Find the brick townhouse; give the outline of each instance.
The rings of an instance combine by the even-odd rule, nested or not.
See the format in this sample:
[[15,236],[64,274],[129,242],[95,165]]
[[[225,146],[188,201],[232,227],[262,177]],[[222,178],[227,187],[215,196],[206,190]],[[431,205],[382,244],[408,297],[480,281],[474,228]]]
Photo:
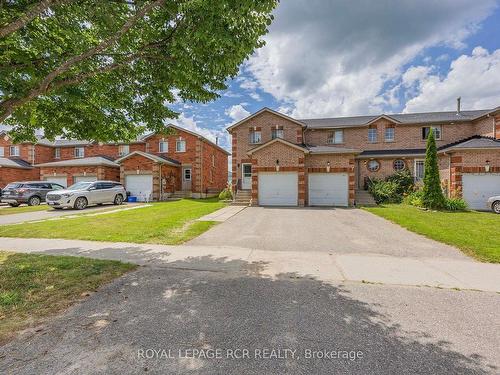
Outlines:
[[369,178],[381,179],[398,171],[408,169],[418,181],[423,178],[426,140],[429,129],[433,129],[437,139],[440,173],[443,188],[447,195],[463,196],[472,208],[484,208],[485,197],[500,194],[500,107],[490,110],[457,111],[445,112],[418,113],[311,119],[295,119],[267,108],[263,109],[227,128],[232,137],[232,182],[237,194],[249,194],[254,205],[316,206],[348,206],[356,204],[356,199],[362,195]]
[[102,143],[74,140],[59,140],[51,141],[41,138],[35,143],[27,142],[14,145],[7,132],[0,132],[0,187],[4,187],[8,182],[27,180],[48,180],[67,186],[80,181],[91,181],[99,179],[121,181],[132,195],[142,199],[161,200],[173,195],[201,198],[216,194],[226,187],[228,172],[228,152],[201,135],[174,125],[168,125],[169,132],[162,134],[148,134],[131,143]]

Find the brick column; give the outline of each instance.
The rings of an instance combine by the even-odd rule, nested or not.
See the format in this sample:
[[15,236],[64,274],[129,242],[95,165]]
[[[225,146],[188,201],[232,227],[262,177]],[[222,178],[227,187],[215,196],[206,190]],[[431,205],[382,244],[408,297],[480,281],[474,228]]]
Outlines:
[[355,160],[356,159],[353,158],[349,159],[348,178],[348,187],[349,191],[348,195],[349,199],[349,205],[353,207],[355,200],[356,179],[355,174]]
[[252,185],[251,189],[252,205],[254,206],[258,205],[258,163],[256,159],[251,159],[252,167]]
[[161,181],[160,180],[159,163],[154,163],[152,167],[153,183],[152,200],[156,201],[160,200],[160,185]]
[[455,197],[462,197],[462,156],[451,156],[450,161],[450,196]]
[[305,170],[304,157],[300,157],[302,158],[298,158],[298,205],[302,207],[305,206],[306,202],[306,181]]
[[237,153],[237,139],[231,132],[232,140],[232,156],[231,154],[232,162],[232,184],[233,194],[235,194],[238,177]]

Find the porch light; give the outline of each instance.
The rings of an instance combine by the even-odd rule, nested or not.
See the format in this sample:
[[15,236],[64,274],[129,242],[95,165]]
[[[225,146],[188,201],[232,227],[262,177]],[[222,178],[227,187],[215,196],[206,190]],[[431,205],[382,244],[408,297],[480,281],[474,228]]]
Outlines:
[[488,172],[486,173],[490,172],[490,161],[488,160],[486,160],[485,168],[485,172]]
[[279,161],[277,158],[276,163],[276,170],[278,173],[280,166],[279,165]]
[[329,174],[330,170],[330,161],[328,161],[327,164],[327,168],[326,169]]

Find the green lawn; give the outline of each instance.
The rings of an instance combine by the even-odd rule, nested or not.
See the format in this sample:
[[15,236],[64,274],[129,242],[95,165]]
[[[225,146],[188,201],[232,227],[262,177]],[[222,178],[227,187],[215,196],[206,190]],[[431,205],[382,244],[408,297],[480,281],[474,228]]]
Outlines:
[[210,228],[216,223],[195,221],[198,218],[225,206],[215,198],[210,199],[185,199],[177,201],[154,203],[148,207],[96,216],[74,218],[33,223],[25,223],[21,225],[7,225],[0,228],[0,237],[49,238],[77,239],[103,241],[166,244],[179,244],[197,236]]
[[58,312],[64,309],[90,292],[94,291],[100,286],[136,267],[135,265],[122,263],[117,261],[98,260],[85,258],[64,256],[53,256],[15,253],[0,251],[0,344],[13,335],[16,331],[38,323],[45,317]]
[[412,206],[402,205],[386,205],[377,207],[363,208],[368,211],[396,223],[409,230],[433,239],[459,248],[467,254],[485,262],[500,263],[500,216],[487,212],[458,212],[424,211]]
[[9,215],[13,214],[30,212],[41,211],[45,211],[50,209],[47,205],[40,205],[38,206],[28,206],[12,207],[0,208],[0,216],[5,215]]

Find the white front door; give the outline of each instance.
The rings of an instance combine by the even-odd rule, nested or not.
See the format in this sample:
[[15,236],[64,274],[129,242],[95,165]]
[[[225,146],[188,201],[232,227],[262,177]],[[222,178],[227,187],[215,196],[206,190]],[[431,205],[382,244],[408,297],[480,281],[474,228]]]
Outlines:
[[308,183],[309,205],[312,206],[348,206],[348,173],[312,173],[308,175]]
[[417,182],[423,180],[424,176],[425,168],[425,160],[415,160],[414,165],[414,176]]
[[144,201],[149,200],[152,194],[153,186],[153,176],[150,174],[146,174],[142,175],[125,175],[125,189],[129,192],[132,197],[137,197],[137,201]]
[[252,171],[251,164],[242,164],[242,180],[241,189],[244,190],[250,190],[252,185]]
[[272,172],[268,173],[260,172],[258,176],[258,201],[259,205],[280,206],[298,206],[298,175],[296,172],[286,173],[285,172],[277,173]]
[[49,182],[56,183],[63,186],[63,187],[67,187],[67,177],[63,176],[52,177],[48,176],[50,177],[44,177],[44,180]]
[[488,198],[500,195],[500,174],[462,174],[462,187],[463,197],[469,206],[470,208],[478,210],[488,210],[487,203]]
[[192,187],[192,170],[191,168],[183,167],[182,172],[182,190],[187,191],[191,191]]

